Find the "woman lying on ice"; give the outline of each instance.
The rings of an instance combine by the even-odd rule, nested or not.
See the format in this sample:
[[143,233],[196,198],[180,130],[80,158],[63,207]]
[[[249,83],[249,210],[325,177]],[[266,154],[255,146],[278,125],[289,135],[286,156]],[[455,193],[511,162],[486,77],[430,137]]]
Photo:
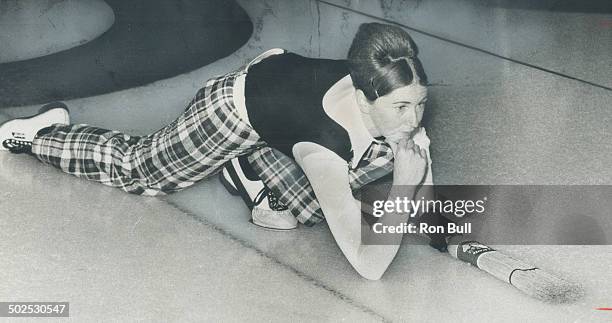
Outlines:
[[[279,212],[261,212],[253,221],[261,225],[272,222],[278,228],[293,229],[298,221],[309,226],[326,219],[336,242],[353,267],[367,279],[379,279],[393,260],[402,239],[402,234],[394,235],[395,243],[387,245],[361,245],[361,212],[352,192],[392,172],[394,186],[389,197],[401,196],[410,198],[429,192],[416,192],[420,184],[432,184],[428,137],[420,124],[427,97],[426,76],[417,55],[417,49],[409,35],[398,27],[374,23],[361,25],[352,43],[347,60],[310,59],[278,49],[267,51],[239,70],[208,80],[179,118],[155,133],[145,136],[132,136],[87,125],[70,124],[67,107],[60,103],[49,104],[36,116],[8,121],[0,126],[0,139],[3,149],[16,153],[25,152],[68,173],[141,195],[157,195],[177,192],[220,171],[227,162],[242,156],[266,186],[257,202],[267,196],[266,207]],[[391,225],[406,222],[407,218],[401,214],[384,216],[379,221]]]

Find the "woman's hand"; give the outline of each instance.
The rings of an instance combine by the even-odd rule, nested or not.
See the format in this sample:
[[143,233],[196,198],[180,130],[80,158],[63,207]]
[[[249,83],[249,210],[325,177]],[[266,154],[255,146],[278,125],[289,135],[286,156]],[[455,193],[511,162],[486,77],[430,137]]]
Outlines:
[[394,162],[393,185],[417,185],[421,183],[427,171],[427,154],[426,150],[421,148],[415,144],[413,140],[404,138],[399,140],[399,142],[388,142],[392,149],[394,154]]

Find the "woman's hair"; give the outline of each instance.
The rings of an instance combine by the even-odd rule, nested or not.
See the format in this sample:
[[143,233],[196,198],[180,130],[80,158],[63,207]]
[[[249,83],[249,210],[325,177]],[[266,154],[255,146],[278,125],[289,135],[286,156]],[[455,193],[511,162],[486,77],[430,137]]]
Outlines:
[[400,28],[395,26],[377,23],[365,23],[360,26],[352,42],[348,55],[348,63],[351,76],[355,87],[363,91],[368,100],[372,101],[393,91],[398,88],[412,84],[414,77],[411,63],[416,73],[420,85],[427,85],[427,77],[420,61],[417,57],[418,51],[417,46],[407,32]]

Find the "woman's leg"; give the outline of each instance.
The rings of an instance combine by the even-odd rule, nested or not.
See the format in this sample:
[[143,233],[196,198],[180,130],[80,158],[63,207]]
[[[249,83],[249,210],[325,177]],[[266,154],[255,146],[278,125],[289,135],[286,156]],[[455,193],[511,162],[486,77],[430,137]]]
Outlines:
[[323,213],[317,200],[313,189],[300,166],[292,159],[281,152],[275,149],[268,147],[264,147],[255,151],[247,157],[249,162],[259,177],[272,192],[277,196],[279,201],[288,207],[292,214],[302,223],[308,226],[312,226],[324,219]]
[[118,187],[127,192],[138,194],[155,195],[156,191],[147,189],[146,185],[140,181],[140,176],[131,167],[130,163],[126,161],[127,152],[139,141],[140,137],[132,137],[116,131],[108,130],[86,125],[55,125],[40,130],[33,142],[32,154],[44,163],[52,165],[67,173],[92,181],[96,181],[109,186]]
[[225,162],[240,155],[248,153],[263,144],[257,134],[246,124],[239,119],[233,104],[232,89],[236,74],[230,74],[209,80],[190,103],[184,113],[170,124],[156,132],[147,136],[131,136],[118,132],[85,125],[57,125],[43,129],[38,133],[33,142],[32,152],[39,160],[57,167],[70,174],[107,185],[120,188],[131,193],[147,195],[157,195],[175,192],[190,186],[218,171]]

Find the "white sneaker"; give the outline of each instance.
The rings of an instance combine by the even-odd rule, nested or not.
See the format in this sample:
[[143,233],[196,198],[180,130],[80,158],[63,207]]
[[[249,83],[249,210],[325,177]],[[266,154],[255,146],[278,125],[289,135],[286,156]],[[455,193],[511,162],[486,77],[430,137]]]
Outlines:
[[31,148],[32,142],[36,134],[40,129],[56,124],[69,124],[70,120],[68,108],[62,102],[55,102],[44,105],[40,110],[38,114],[28,117],[18,118],[7,121],[0,125],[0,150],[8,150],[14,153],[30,152]]
[[256,198],[255,203],[256,203],[252,210],[252,223],[259,226],[269,229],[282,230],[289,230],[297,228],[297,221],[285,205],[280,204],[274,194],[266,187],[260,191],[258,198]]
[[220,177],[221,182],[230,193],[234,195],[240,195],[251,211],[252,218],[251,222],[256,225],[269,229],[280,230],[289,230],[297,228],[297,220],[291,213],[288,208],[280,203],[277,198],[264,184],[259,178],[246,167],[248,163],[245,157],[240,157],[232,160],[224,167]]

